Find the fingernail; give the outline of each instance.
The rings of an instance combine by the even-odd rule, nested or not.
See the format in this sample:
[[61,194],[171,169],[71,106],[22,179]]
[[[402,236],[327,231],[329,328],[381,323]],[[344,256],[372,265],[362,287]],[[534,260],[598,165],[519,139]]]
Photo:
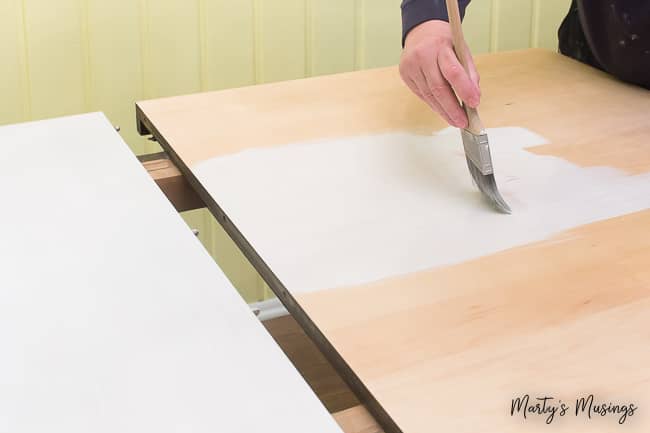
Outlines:
[[474,98],[470,98],[469,103],[472,108],[476,108],[479,104],[480,101],[478,97],[472,97]]

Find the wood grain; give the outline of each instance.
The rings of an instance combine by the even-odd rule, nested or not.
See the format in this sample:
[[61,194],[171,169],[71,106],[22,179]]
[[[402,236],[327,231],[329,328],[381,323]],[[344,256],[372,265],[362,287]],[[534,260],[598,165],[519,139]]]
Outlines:
[[[527,392],[534,398],[545,393],[567,401],[592,393],[604,400],[649,407],[650,321],[647,314],[650,300],[650,210],[580,227],[548,240],[446,268],[432,269],[367,285],[325,291],[298,296],[282,284],[237,228],[237,220],[230,220],[206,190],[194,179],[209,207],[289,309],[355,388],[371,403],[367,406],[387,430],[409,433],[440,431],[469,432],[532,432],[547,428],[543,420],[525,420],[509,415],[510,400]],[[187,175],[192,176],[192,166],[207,159],[252,148],[276,146],[293,142],[395,131],[427,133],[443,128],[443,123],[406,90],[393,67],[350,74],[140,103],[140,121],[175,154]],[[650,92],[618,82],[603,73],[546,50],[529,50],[478,57],[477,63],[482,76],[482,119],[487,127],[522,126],[544,136],[550,143],[529,151],[560,157],[582,166],[604,165],[637,174],[650,171]],[[556,431],[610,431],[617,426],[612,417],[594,420],[567,417],[556,421]],[[625,425],[626,431],[647,432],[650,425],[641,410]],[[458,239],[470,248],[472,239]]]
[[[577,228],[548,241],[514,249],[463,264],[400,277],[364,286],[324,291],[296,297],[301,305],[405,432],[427,432],[433,424],[446,427],[443,431],[469,432],[477,425],[484,425],[483,432],[519,432],[535,425],[509,416],[510,399],[526,392],[536,395],[549,394],[568,401],[580,395],[593,393],[608,401],[633,402],[642,408],[650,406],[650,317],[647,313],[650,305],[650,210]],[[558,424],[571,426],[573,432],[606,431],[614,425],[605,420],[586,425],[582,419],[564,419]],[[625,431],[648,431],[648,418],[639,415],[631,419]]]
[[359,402],[349,388],[313,342],[309,338],[295,320],[289,315],[262,322],[265,327],[284,352],[330,413],[341,412],[359,405]]
[[349,409],[333,414],[334,418],[345,433],[383,433],[383,431],[370,414],[363,406],[359,405]]
[[[391,67],[224,91],[139,102],[140,117],[155,123],[155,130],[166,139],[187,165],[191,166],[206,159],[255,147],[266,147],[311,140],[396,131],[427,133],[444,128],[445,124],[403,86],[396,69]],[[620,83],[604,73],[552,52],[539,49],[529,50],[476,56],[482,88],[481,118],[486,127],[513,126],[525,127],[547,138],[551,143],[532,150],[537,153],[560,156],[582,166],[605,165],[620,168],[634,174],[650,170],[650,124],[646,115],[650,110],[650,91]]]
[[178,212],[184,212],[204,208],[205,205],[192,188],[176,166],[170,161],[164,153],[144,155],[138,157],[138,158],[146,170]]

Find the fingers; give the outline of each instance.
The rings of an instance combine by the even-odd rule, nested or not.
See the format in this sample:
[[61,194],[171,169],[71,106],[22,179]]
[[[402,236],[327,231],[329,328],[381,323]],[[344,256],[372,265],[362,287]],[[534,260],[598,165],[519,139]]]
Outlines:
[[403,80],[411,90],[415,94],[426,103],[436,112],[441,115],[446,122],[451,125],[462,128],[467,127],[467,118],[457,99],[446,80],[443,77],[438,68],[435,58],[427,60],[421,59],[416,62],[403,61],[400,66],[400,73]]
[[433,93],[431,90],[424,74],[421,70],[418,70],[418,77],[415,83],[418,89],[419,94],[421,95],[421,99],[428,103],[430,107],[440,115],[445,121],[447,123],[454,126],[456,122],[452,119],[448,113],[441,104],[439,100]]
[[464,70],[454,51],[450,27],[448,23],[440,20],[431,20],[423,23],[412,29],[406,39],[400,63],[400,73],[407,86],[421,99],[437,112],[450,124],[462,128],[467,126],[467,116],[458,99],[459,98],[471,107],[477,107],[480,101],[479,76],[471,56],[467,61],[468,71]]
[[[469,68],[470,74],[466,73],[451,47],[445,47],[440,50],[438,58],[438,65],[442,74],[445,79],[456,91],[458,95],[465,103],[474,108],[478,106],[480,101],[480,96],[479,89],[476,82],[470,76],[471,70],[476,68]],[[478,73],[475,77],[478,78]]]
[[400,74],[403,80],[410,90],[424,102],[434,111],[441,115],[448,124],[453,124],[451,119],[435,98],[430,90],[425,77],[418,64],[414,62],[402,61],[400,64]]
[[433,61],[427,62],[422,70],[427,84],[426,93],[439,104],[446,114],[446,118],[449,124],[461,128],[465,128],[468,122],[466,114],[460,105],[457,98],[446,79],[443,76],[434,58]]
[[452,123],[450,118],[438,103],[432,96],[426,83],[424,75],[418,70],[412,73],[413,77],[409,76],[407,77],[403,75],[402,78],[412,92],[428,105],[434,111],[441,115],[446,122],[450,124]]

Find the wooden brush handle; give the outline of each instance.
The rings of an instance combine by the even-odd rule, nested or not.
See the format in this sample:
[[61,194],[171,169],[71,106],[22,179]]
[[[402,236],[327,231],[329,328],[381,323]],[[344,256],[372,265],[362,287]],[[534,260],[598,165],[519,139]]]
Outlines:
[[[458,4],[458,0],[446,0],[446,3],[452,35],[454,49],[458,58],[466,73],[469,75],[469,65],[468,60],[471,55],[468,49],[464,38],[459,8]],[[477,110],[467,106],[463,103],[464,108],[468,118],[468,130],[477,136],[482,133],[484,129]]]

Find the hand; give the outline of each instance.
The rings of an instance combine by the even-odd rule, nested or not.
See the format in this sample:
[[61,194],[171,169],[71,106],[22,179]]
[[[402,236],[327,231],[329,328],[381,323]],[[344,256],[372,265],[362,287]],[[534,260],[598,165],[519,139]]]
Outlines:
[[472,58],[467,59],[470,73],[466,73],[456,56],[453,46],[451,30],[449,23],[438,20],[423,22],[411,30],[407,36],[399,67],[401,77],[410,89],[451,125],[461,128],[467,127],[468,119],[454,92],[470,107],[476,108],[480,102],[479,76]]

